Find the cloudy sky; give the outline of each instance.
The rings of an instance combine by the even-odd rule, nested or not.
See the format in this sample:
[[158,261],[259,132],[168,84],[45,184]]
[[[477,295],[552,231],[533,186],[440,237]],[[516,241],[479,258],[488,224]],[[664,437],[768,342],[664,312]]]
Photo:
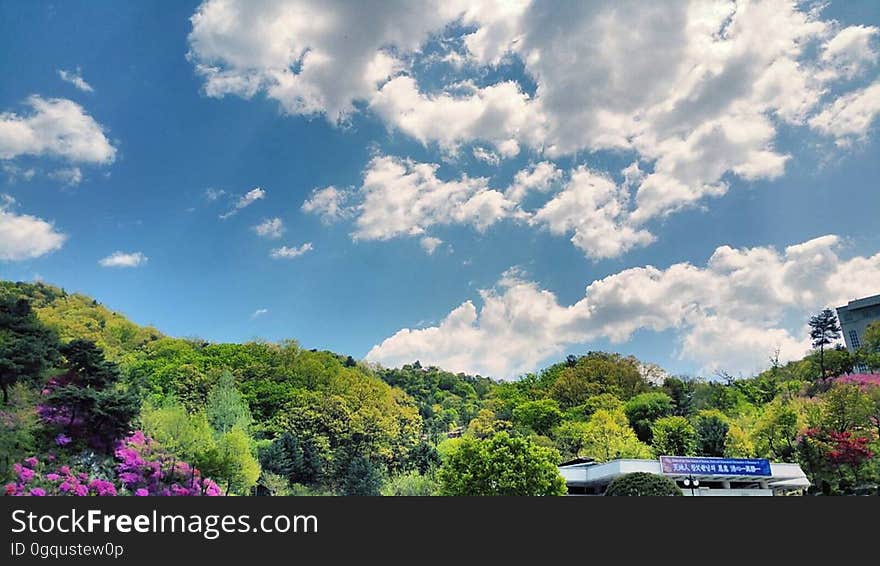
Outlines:
[[306,347],[324,348],[389,365],[419,361],[507,379],[572,353],[611,348],[686,374],[749,373],[765,366],[775,350],[784,360],[801,356],[807,348],[805,322],[810,312],[880,291],[880,140],[880,5],[873,1],[618,1],[547,2],[523,0],[353,3],[311,0],[210,0],[189,3],[9,2],[0,8],[0,277],[18,280],[39,279],[91,295],[136,320],[175,335],[226,341],[296,337]]

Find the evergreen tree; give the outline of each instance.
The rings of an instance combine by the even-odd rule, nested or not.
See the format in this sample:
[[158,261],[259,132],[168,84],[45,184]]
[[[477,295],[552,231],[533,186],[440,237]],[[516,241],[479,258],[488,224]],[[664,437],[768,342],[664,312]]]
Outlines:
[[54,333],[39,322],[28,301],[24,299],[0,298],[0,387],[2,391],[4,405],[8,403],[8,388],[23,378],[35,379],[58,359],[58,338]]
[[837,317],[831,309],[826,308],[816,315],[810,318],[809,323],[812,346],[819,349],[820,370],[821,378],[825,378],[825,346],[832,344],[834,340],[840,339],[841,329]]
[[139,412],[139,403],[135,393],[118,389],[119,371],[115,364],[104,359],[102,351],[92,342],[84,340],[74,340],[60,349],[66,361],[67,372],[61,379],[63,385],[54,389],[50,394],[47,403],[60,418],[59,424],[70,432],[69,436],[80,437],[87,435],[92,447],[99,450],[111,450],[115,441],[130,433],[130,423]]

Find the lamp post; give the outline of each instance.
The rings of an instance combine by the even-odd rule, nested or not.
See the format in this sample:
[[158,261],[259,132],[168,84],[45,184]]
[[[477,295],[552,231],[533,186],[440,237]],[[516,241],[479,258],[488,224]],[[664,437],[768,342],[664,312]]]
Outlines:
[[699,487],[699,480],[690,475],[682,481],[685,487],[690,487],[692,497],[695,496],[695,488]]

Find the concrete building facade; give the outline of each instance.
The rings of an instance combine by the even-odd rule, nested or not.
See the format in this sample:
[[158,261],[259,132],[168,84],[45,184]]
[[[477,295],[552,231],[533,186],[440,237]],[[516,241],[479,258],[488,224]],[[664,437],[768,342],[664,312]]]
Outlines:
[[859,348],[863,345],[864,335],[868,325],[874,322],[880,322],[880,294],[851,301],[847,305],[836,308],[847,350],[852,352]]

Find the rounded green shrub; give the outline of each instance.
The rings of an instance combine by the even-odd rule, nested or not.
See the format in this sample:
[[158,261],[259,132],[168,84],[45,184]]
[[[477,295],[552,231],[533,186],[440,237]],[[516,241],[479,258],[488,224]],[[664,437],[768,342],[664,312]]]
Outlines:
[[664,476],[643,472],[636,472],[616,477],[609,485],[605,492],[605,496],[682,496],[681,491],[674,481]]

